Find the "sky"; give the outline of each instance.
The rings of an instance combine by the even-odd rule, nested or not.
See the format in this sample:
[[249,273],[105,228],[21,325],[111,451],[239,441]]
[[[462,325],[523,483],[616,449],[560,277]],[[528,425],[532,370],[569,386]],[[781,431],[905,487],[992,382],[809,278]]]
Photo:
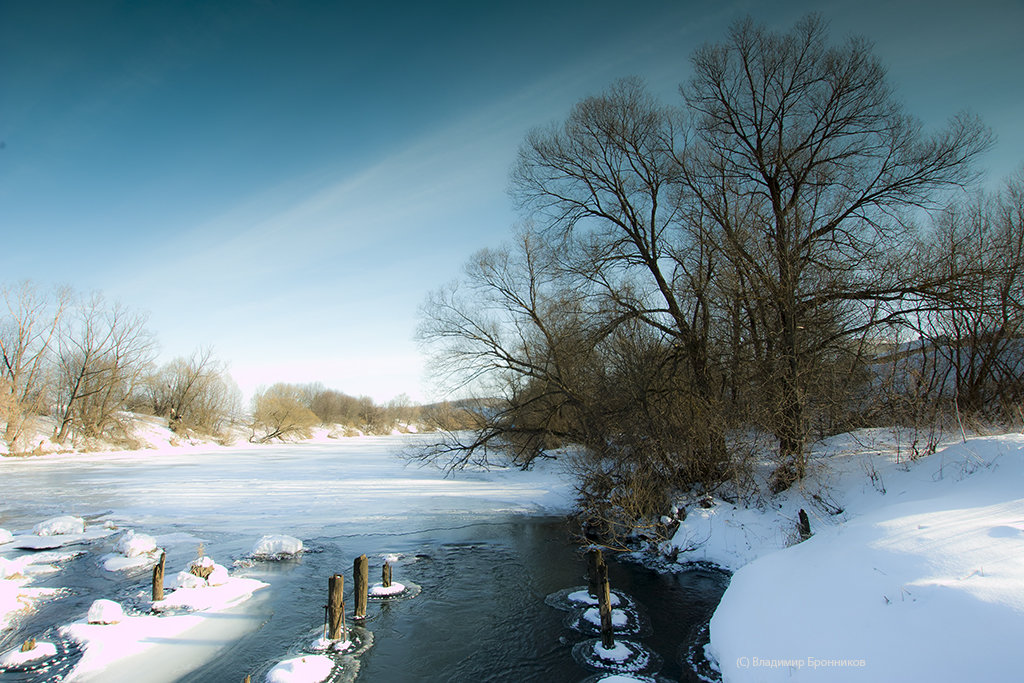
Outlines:
[[965,108],[981,116],[998,138],[982,162],[990,188],[1024,165],[1024,1],[1012,0],[698,2],[595,0],[492,2],[278,2],[273,0],[172,2],[0,0],[0,286],[30,280],[41,286],[67,284],[82,292],[97,291],[147,315],[163,361],[211,346],[245,393],[275,382],[314,382],[382,402],[404,393],[417,402],[446,398],[427,376],[424,355],[413,339],[426,293],[456,278],[474,251],[502,244],[520,219],[507,192],[509,171],[527,131],[565,119],[573,104],[624,76],[639,75],[666,104],[679,103],[678,85],[690,77],[689,57],[699,45],[724,40],[729,23],[748,15],[783,32],[810,10],[823,14],[836,42],[854,33],[870,38],[908,112],[935,128]]

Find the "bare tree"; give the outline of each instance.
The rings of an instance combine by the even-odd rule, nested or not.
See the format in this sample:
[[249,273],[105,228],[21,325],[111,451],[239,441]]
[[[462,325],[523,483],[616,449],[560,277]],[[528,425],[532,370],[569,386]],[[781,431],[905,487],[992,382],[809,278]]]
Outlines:
[[971,180],[971,161],[990,146],[990,134],[976,119],[959,114],[944,131],[925,136],[919,124],[906,114],[885,80],[885,71],[864,38],[852,38],[838,46],[829,44],[826,24],[813,14],[784,34],[776,34],[748,19],[733,26],[725,43],[705,46],[693,55],[694,76],[682,91],[691,115],[690,142],[681,161],[687,186],[718,225],[731,263],[758,295],[754,308],[766,359],[765,388],[779,408],[769,424],[778,438],[782,462],[778,484],[782,487],[803,474],[807,395],[805,374],[815,361],[815,352],[832,341],[879,322],[868,315],[879,301],[898,302],[916,287],[898,276],[900,269],[880,270],[876,264],[890,264],[907,227],[900,212],[930,205],[941,193]]
[[256,391],[252,399],[252,420],[250,426],[250,442],[266,443],[274,439],[283,440],[289,437],[305,438],[309,436],[310,430],[318,421],[316,415],[303,404],[303,393],[297,386],[278,383],[266,389]]
[[14,288],[0,288],[7,311],[0,319],[0,376],[4,381],[5,402],[7,406],[5,436],[9,444],[14,444],[20,436],[26,417],[45,413],[51,394],[49,366],[52,360],[57,332],[62,318],[71,298],[70,290],[63,288],[56,289],[52,295],[43,295],[31,282],[24,282]]
[[63,443],[73,431],[91,437],[99,436],[119,423],[118,414],[123,408],[125,399],[133,389],[153,357],[155,349],[154,339],[145,327],[146,317],[119,304],[111,304],[97,293],[81,302],[61,326],[58,337],[56,417],[55,441]]
[[142,390],[146,396],[149,410],[155,415],[167,418],[171,429],[178,432],[192,430],[218,435],[239,411],[240,393],[227,372],[225,364],[214,357],[212,349],[208,347],[196,351],[189,357],[176,358],[148,377]]
[[953,399],[960,410],[991,418],[1010,417],[1024,396],[1022,349],[1024,343],[1024,171],[1010,179],[1000,192],[991,197],[982,195],[950,206],[941,216],[936,229],[927,241],[922,259],[936,272],[947,274],[951,284],[949,291],[933,293],[928,299],[931,305],[913,320],[915,330],[924,340],[910,359],[932,378],[930,400],[935,401]]

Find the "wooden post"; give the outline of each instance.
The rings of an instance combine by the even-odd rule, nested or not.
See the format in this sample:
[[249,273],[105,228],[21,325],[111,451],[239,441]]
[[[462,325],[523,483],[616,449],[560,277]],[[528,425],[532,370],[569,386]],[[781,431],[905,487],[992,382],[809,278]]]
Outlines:
[[391,587],[392,583],[392,567],[386,560],[382,569],[382,585],[385,589]]
[[344,580],[342,574],[336,574],[330,577],[329,582],[328,619],[328,638],[332,640],[347,639],[347,634],[345,633],[343,592]]
[[21,647],[21,652],[29,652],[35,649],[37,644],[35,638],[30,638],[25,641]]
[[811,532],[809,518],[805,510],[800,508],[798,515],[799,520],[798,524],[798,528],[801,539],[805,540],[811,536]]
[[164,579],[165,562],[166,556],[165,552],[161,552],[160,558],[157,564],[154,566],[152,578],[152,601],[159,601],[164,599],[163,585]]
[[611,650],[614,646],[612,615],[612,610],[610,596],[610,587],[607,572],[607,565],[602,563],[598,568],[600,588],[598,596],[601,625],[601,635],[602,645],[605,650]]
[[603,555],[601,549],[593,549],[587,552],[588,562],[588,592],[591,597],[595,598],[599,597],[600,590],[599,567],[605,564],[603,559]]
[[354,613],[354,619],[363,620],[366,618],[366,613],[368,597],[368,560],[365,554],[356,558],[354,562],[354,569],[353,573],[354,589],[355,594],[354,599],[355,604]]

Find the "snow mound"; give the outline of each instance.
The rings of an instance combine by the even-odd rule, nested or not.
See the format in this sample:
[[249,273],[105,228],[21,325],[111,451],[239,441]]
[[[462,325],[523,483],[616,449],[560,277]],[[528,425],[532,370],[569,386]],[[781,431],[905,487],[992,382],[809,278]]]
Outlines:
[[198,576],[187,571],[181,571],[176,575],[172,585],[176,588],[192,589],[206,587],[208,584],[206,580]]
[[0,657],[0,667],[20,667],[31,662],[56,656],[57,652],[57,648],[53,643],[45,642],[37,642],[34,648],[30,650],[22,652],[19,646],[10,650]]
[[38,523],[33,529],[33,534],[40,536],[51,536],[62,535],[81,534],[85,532],[85,522],[82,518],[70,516],[61,516]]
[[386,587],[378,583],[371,586],[368,590],[368,595],[372,597],[385,597],[399,594],[405,591],[407,587],[403,584],[398,582],[393,582],[390,586]]
[[[211,584],[206,580],[182,571],[175,579],[187,585],[178,585],[174,591],[163,600],[151,603],[153,610],[159,612],[178,609],[196,611],[226,608],[248,599],[254,591],[269,586],[265,583],[254,579],[237,578],[228,576],[223,583]],[[198,580],[192,584],[189,579],[184,579],[186,575]]]
[[93,602],[88,612],[87,621],[90,624],[102,624],[106,625],[119,623],[124,619],[125,615],[122,606],[118,603],[114,601],[106,599],[98,599]]
[[[593,606],[598,605],[598,598],[590,595],[587,589],[570,592],[567,596],[568,602],[580,605],[588,605]],[[623,601],[617,593],[609,591],[609,602],[612,607],[619,606]]]
[[[711,621],[709,653],[718,663],[725,681],[918,680],[1008,680],[1014,677],[1013,657],[1024,634],[1024,501],[1019,484],[1024,478],[1024,435],[971,439],[920,459],[905,469],[881,472],[892,503],[863,509],[838,525],[821,528],[807,541],[761,557],[737,571]],[[843,492],[853,500],[856,490],[851,487]]]
[[141,533],[137,533],[133,530],[128,530],[119,540],[115,547],[117,551],[126,557],[131,558],[149,554],[155,552],[157,549],[156,541],[152,536]]
[[281,558],[295,555],[303,551],[303,544],[301,540],[287,535],[263,535],[255,545],[251,553],[254,557],[277,558]]
[[308,655],[283,661],[274,666],[267,674],[265,683],[317,683],[327,680],[330,676],[334,666],[334,662],[330,657],[323,655]]
[[0,556],[0,579],[21,578],[24,573],[28,558],[8,559]]
[[[611,619],[613,628],[618,629],[624,628],[629,622],[628,616],[622,609],[611,609]],[[595,607],[586,609],[583,613],[582,618],[588,622],[596,626],[601,626],[601,618],[599,609]]]
[[11,542],[13,539],[13,534],[8,530],[0,528],[0,545],[2,545]]

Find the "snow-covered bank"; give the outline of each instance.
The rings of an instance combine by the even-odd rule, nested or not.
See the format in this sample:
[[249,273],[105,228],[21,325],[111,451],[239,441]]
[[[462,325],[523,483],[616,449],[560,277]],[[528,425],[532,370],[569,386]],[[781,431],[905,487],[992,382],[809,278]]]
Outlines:
[[[53,418],[42,416],[31,417],[17,441],[17,446],[12,446],[0,436],[0,457],[27,457],[54,454],[87,454],[107,452],[146,452],[150,451],[183,452],[224,448],[266,448],[288,443],[326,444],[353,437],[364,437],[369,435],[358,428],[339,424],[322,425],[309,431],[308,436],[289,435],[283,439],[275,439],[268,443],[250,443],[251,430],[237,423],[218,436],[191,432],[186,434],[178,433],[171,429],[167,419],[143,414],[124,412],[119,415],[123,434],[118,438],[72,438],[61,444],[53,440],[56,424]],[[400,423],[390,430],[389,436],[418,433],[426,430],[421,426],[411,423]],[[0,422],[0,434],[5,423]]]
[[[711,622],[709,654],[718,662],[726,683],[750,681],[914,680],[947,681],[1016,679],[1015,649],[1024,633],[1024,435],[974,438],[911,462],[898,462],[893,453],[865,447],[870,435],[862,432],[860,443],[836,440],[824,447],[846,451],[816,459],[814,472],[802,490],[792,491],[751,511],[719,501],[712,508],[692,510],[675,537],[685,559],[707,559],[738,569]],[[780,550],[796,538],[796,510],[811,512],[812,538]]]

